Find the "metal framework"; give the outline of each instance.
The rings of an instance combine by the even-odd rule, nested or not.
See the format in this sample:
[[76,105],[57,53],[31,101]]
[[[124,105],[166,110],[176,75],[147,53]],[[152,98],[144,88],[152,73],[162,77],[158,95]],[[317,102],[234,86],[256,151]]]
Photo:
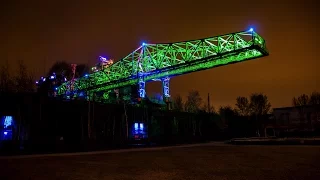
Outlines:
[[145,90],[145,82],[142,75],[141,77],[140,75],[139,79],[139,83],[138,81],[139,85],[139,97],[144,98],[145,98],[145,93],[146,95]]
[[[173,43],[153,44],[147,44],[143,43],[141,46],[125,57],[114,63],[105,69],[95,72],[84,77],[79,78],[74,81],[74,88],[75,92],[81,91],[85,91],[91,94],[98,92],[102,92],[126,86],[135,84],[139,85],[139,93],[140,97],[145,97],[145,82],[157,79],[168,79],[163,83],[164,87],[164,96],[169,97],[169,77],[175,76],[229,64],[235,63],[268,55],[265,40],[251,29],[250,30],[202,39]],[[68,90],[68,86],[71,82],[69,81],[58,87],[58,95],[66,94]]]
[[170,96],[169,83],[170,79],[171,78],[167,77],[162,79],[163,93],[163,97],[165,98],[169,98]]

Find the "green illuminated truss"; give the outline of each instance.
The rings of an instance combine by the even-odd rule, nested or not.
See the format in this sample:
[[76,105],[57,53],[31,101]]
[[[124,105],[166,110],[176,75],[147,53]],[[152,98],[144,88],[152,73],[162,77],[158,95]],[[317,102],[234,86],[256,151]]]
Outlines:
[[[85,90],[91,93],[100,91],[104,91],[134,84],[138,84],[139,78],[146,82],[149,81],[183,74],[233,63],[256,58],[268,55],[268,52],[266,48],[265,40],[255,32],[251,30],[202,39],[182,42],[159,44],[144,44],[134,51],[122,59],[121,59],[106,69],[93,73],[88,76],[80,78],[75,80],[74,85],[75,91]],[[67,82],[58,87],[58,94],[64,94],[68,91],[69,83],[71,82]]]

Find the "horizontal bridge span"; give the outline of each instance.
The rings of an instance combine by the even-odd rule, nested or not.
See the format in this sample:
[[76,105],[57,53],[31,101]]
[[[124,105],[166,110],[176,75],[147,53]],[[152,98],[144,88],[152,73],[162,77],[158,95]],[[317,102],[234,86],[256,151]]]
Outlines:
[[[209,57],[201,60],[169,67],[164,69],[154,71],[143,75],[144,82],[152,81],[154,79],[160,79],[165,77],[169,77],[181,75],[193,72],[212,68],[229,64],[240,62],[257,58],[264,56],[264,52],[261,48],[256,46],[257,47],[250,47],[232,54],[225,54],[225,55]],[[116,81],[110,82],[96,87],[85,89],[89,91],[95,92],[113,89],[122,87],[138,83],[138,76],[134,74],[134,76]]]
[[[202,70],[256,58],[269,55],[266,47],[265,40],[254,31],[241,31],[243,32],[233,33],[225,35],[202,39],[182,42],[162,44],[144,44],[124,58],[104,70],[90,74],[89,76],[80,78],[74,81],[74,85],[75,91],[80,91],[84,90],[93,92],[113,89],[138,83],[138,76],[142,77],[145,81],[149,81],[153,79],[157,79],[170,76],[174,76]],[[58,88],[58,94],[65,94],[68,90],[69,84],[72,82],[66,82]]]

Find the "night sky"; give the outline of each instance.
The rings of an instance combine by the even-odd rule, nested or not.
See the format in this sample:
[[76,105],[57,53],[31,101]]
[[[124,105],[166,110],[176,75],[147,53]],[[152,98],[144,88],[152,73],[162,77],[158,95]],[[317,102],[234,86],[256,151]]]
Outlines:
[[[16,61],[23,60],[38,79],[55,61],[62,60],[72,63],[88,63],[92,65],[97,62],[98,56],[102,55],[115,59],[121,58],[135,49],[143,42],[152,43],[171,42],[201,38],[240,31],[253,27],[258,34],[265,38],[270,55],[267,57],[185,75],[173,78],[171,82],[171,89],[172,95],[180,94],[185,97],[191,89],[199,90],[205,99],[208,92],[211,94],[211,101],[216,108],[222,105],[234,105],[237,96],[247,96],[253,92],[262,92],[268,95],[273,107],[290,106],[292,97],[304,93],[309,93],[320,90],[319,80],[320,76],[315,70],[320,68],[319,49],[319,15],[317,1],[281,1],[233,0],[217,1],[209,0],[203,1],[199,0],[195,1],[188,0],[182,1],[174,0],[150,1],[140,0],[117,1],[69,0],[61,1],[53,0],[26,1],[2,0],[0,6],[0,65],[8,60],[13,72],[16,68]],[[160,82],[148,85],[148,92],[161,92]]]

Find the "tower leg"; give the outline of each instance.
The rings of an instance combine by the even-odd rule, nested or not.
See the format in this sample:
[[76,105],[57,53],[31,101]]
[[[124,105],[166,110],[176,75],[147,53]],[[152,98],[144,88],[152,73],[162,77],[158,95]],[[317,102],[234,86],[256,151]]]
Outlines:
[[170,78],[168,77],[162,79],[163,96],[165,102],[168,102],[170,97],[170,90],[169,86]]
[[142,77],[139,77],[139,88],[138,92],[139,94],[139,98],[145,99],[143,98],[145,98],[145,83]]

